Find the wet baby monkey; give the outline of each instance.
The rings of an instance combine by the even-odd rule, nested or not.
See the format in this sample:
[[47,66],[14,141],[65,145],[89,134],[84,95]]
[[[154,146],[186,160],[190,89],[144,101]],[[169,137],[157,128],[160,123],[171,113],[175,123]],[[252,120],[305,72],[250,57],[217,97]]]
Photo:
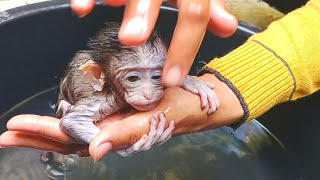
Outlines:
[[[57,117],[61,119],[60,127],[63,131],[71,136],[79,143],[89,143],[99,131],[94,122],[103,119],[109,115],[127,108],[133,107],[139,111],[147,111],[153,109],[159,102],[163,94],[163,86],[161,82],[161,75],[166,55],[167,50],[158,33],[154,31],[146,43],[137,47],[130,47],[122,45],[118,40],[118,32],[121,24],[117,22],[107,22],[105,28],[98,32],[96,36],[89,40],[87,50],[77,52],[69,65],[61,81],[60,88],[60,92],[56,108]],[[214,85],[188,76],[181,87],[188,91],[200,96],[202,108],[209,106],[208,115],[216,111],[219,103],[217,98],[213,90]],[[166,120],[164,116],[159,115],[160,122],[156,127],[150,128],[149,135],[154,134],[161,129],[165,129],[161,132],[156,137],[152,136],[142,139],[121,153],[119,154],[126,155],[148,149],[153,145],[168,140],[171,136],[174,126],[170,125],[167,129],[163,128]]]

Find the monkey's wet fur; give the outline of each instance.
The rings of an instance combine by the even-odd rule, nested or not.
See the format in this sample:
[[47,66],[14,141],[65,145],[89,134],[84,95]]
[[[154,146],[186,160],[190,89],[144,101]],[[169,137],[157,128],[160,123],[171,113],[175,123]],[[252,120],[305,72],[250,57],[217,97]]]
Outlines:
[[[114,113],[131,107],[141,111],[147,111],[153,109],[159,102],[163,95],[163,86],[161,80],[161,75],[166,55],[167,49],[160,37],[159,33],[155,30],[145,44],[135,47],[130,47],[122,45],[118,40],[118,33],[120,26],[120,22],[107,22],[105,27],[102,29],[92,38],[87,43],[88,49],[78,51],[71,60],[60,83],[60,92],[56,108],[56,112],[57,118],[61,118],[60,127],[64,132],[73,137],[76,142],[88,144],[99,131],[94,122]],[[214,96],[213,88],[213,84],[196,79],[189,75],[181,87],[188,91],[199,95],[202,103],[206,102],[209,106],[208,115],[212,114],[217,108]]]

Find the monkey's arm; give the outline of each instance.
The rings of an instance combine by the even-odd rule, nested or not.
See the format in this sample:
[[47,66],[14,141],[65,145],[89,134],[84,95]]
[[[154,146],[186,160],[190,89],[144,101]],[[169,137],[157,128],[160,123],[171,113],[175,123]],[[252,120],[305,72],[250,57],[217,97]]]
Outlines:
[[196,79],[188,75],[182,85],[182,88],[192,93],[200,96],[201,101],[201,105],[202,109],[204,109],[209,105],[208,113],[206,114],[210,115],[214,113],[217,109],[219,106],[219,101],[216,94],[212,89],[214,88],[214,84],[198,79]]
[[106,98],[98,99],[90,98],[92,99],[85,99],[76,103],[75,105],[70,107],[67,114],[61,118],[60,125],[61,130],[74,138],[75,141],[82,143],[89,144],[93,137],[99,132],[99,128],[95,126],[95,121],[100,120],[113,113],[119,110],[120,106],[115,105],[114,101],[107,102],[105,99]]

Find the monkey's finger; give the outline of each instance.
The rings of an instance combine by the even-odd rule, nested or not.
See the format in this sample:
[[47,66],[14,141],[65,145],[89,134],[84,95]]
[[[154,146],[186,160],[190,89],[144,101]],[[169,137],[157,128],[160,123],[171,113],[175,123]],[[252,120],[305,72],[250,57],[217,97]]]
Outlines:
[[209,106],[208,113],[206,114],[210,115],[216,111],[218,107],[216,101],[218,101],[216,97],[215,91],[214,93],[211,89],[208,89],[208,100]]
[[119,150],[118,150],[115,152],[121,156],[126,157],[131,155],[135,153],[137,153],[141,151],[142,146],[144,146],[147,141],[148,137],[146,134],[144,134],[141,139],[131,146],[127,148]]
[[166,124],[166,118],[164,113],[160,113],[158,117],[159,117],[160,121],[157,128],[156,135],[152,142],[151,141],[151,145],[152,145],[156,144],[159,140],[159,139],[162,135],[164,133],[164,129]]
[[207,84],[205,84],[204,86],[203,84],[203,89],[207,95],[207,100],[209,105],[208,114],[209,115],[210,115],[216,111],[218,109],[219,105],[219,101],[216,94],[211,88],[207,86]]
[[59,125],[60,120],[56,118],[47,116],[43,116],[27,114],[25,115],[19,115],[15,116],[12,118],[7,122],[7,126],[8,130],[13,131],[19,131],[30,134],[34,134],[40,136],[46,137],[64,143],[68,143],[73,142],[73,139],[69,136],[64,133],[60,130]]
[[205,82],[206,86],[210,88],[210,89],[214,89],[215,85],[214,84],[209,82]]
[[134,46],[136,45],[140,45],[146,42],[150,35],[156,22],[159,12],[160,7],[163,0],[129,0],[126,6],[124,16],[118,37],[120,42],[126,45]]
[[147,142],[145,144],[141,149],[141,151],[145,151],[150,149],[153,144],[152,143],[156,137],[157,133],[157,124],[156,120],[154,116],[151,116],[151,121],[150,130],[148,136]]
[[182,86],[182,88],[183,88],[188,91],[189,91],[194,94],[198,95],[199,93],[198,89],[197,89],[193,83],[190,83],[185,81]]
[[[216,93],[214,92],[213,91],[213,95],[216,109],[218,109],[220,106],[220,102]],[[213,112],[212,111],[212,113],[213,113]]]
[[178,20],[175,29],[170,45],[164,67],[163,74],[163,81],[166,87],[171,86],[181,85],[184,81],[189,71],[198,50],[205,34],[207,25],[209,21],[210,15],[210,0],[178,0],[177,2],[179,10]]
[[168,128],[166,129],[156,143],[157,144],[161,145],[171,138],[172,136],[173,131],[175,127],[174,126],[174,121],[171,121]]
[[208,95],[206,91],[202,89],[199,89],[199,93],[201,101],[201,108],[204,109],[208,106]]
[[141,139],[131,146],[132,150],[131,151],[135,153],[138,152],[140,152],[143,146],[146,144],[149,137],[148,135],[144,134]]
[[161,145],[168,141],[168,140],[172,138],[172,135],[174,127],[174,121],[171,121],[169,127],[170,129],[171,125],[173,129],[171,129],[173,130],[169,132],[168,136],[164,137],[166,138],[164,139],[160,142],[159,141],[158,145]]
[[56,141],[39,136],[20,132],[18,131],[5,131],[0,137],[0,146],[7,147],[26,147],[31,148],[48,151],[53,151],[65,154],[69,154],[77,152],[76,151],[88,148],[88,146],[76,144],[70,144],[68,145],[60,143]]
[[90,13],[93,9],[95,5],[95,0],[71,0],[70,3],[71,8],[74,12],[76,14],[81,17],[83,17]]

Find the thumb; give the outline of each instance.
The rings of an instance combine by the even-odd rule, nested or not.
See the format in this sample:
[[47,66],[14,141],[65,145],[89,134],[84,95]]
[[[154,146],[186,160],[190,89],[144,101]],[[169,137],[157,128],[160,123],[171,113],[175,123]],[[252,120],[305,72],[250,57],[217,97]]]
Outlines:
[[147,133],[149,129],[149,118],[145,117],[141,117],[134,115],[120,121],[110,123],[102,129],[98,134],[91,142],[89,148],[89,152],[91,156],[96,162],[106,155],[112,150],[116,150],[125,148],[135,143],[141,138],[143,134]]

